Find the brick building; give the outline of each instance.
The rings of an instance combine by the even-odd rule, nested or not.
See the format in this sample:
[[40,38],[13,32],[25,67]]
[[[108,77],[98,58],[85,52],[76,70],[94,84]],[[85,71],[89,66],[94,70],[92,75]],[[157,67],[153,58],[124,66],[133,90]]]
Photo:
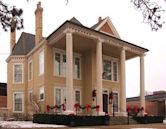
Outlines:
[[7,84],[5,83],[0,83],[0,108],[3,107],[7,107]]
[[[158,91],[154,92],[152,94],[148,95],[145,96],[145,103],[146,107],[144,108],[147,110],[145,110],[148,114],[149,115],[160,115],[165,117],[166,115],[166,91]],[[139,97],[134,97],[130,98],[127,98],[127,106],[134,107],[139,107],[139,103],[140,103]]]

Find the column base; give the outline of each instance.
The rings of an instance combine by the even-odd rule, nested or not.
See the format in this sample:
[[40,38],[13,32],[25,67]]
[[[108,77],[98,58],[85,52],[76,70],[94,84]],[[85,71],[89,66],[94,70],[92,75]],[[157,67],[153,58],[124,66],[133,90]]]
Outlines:
[[120,115],[123,116],[127,116],[127,112],[121,112]]
[[106,114],[105,112],[101,111],[97,113],[99,114],[97,115],[102,115],[102,116]]
[[63,112],[65,115],[75,114],[75,112],[71,110],[67,110]]

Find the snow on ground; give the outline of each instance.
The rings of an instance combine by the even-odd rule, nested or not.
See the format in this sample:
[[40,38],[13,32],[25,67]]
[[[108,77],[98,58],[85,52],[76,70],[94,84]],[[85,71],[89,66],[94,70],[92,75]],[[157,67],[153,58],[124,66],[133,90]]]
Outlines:
[[66,127],[63,125],[58,125],[44,124],[40,124],[34,123],[31,121],[0,121],[0,129],[1,127],[6,128],[32,128],[37,127],[35,128],[46,127],[51,127],[56,128],[59,127],[57,128],[62,127]]

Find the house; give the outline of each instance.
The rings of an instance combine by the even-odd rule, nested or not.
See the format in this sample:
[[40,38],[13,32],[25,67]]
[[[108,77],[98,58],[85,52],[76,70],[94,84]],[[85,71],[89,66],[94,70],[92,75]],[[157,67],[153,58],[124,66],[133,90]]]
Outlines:
[[[15,31],[11,32],[11,55],[7,58],[8,70],[8,106],[9,112],[14,113],[32,114],[36,111],[46,112],[48,105],[52,106],[65,104],[66,111],[61,111],[67,114],[74,113],[75,111],[74,107],[75,103],[79,103],[81,105],[98,105],[99,109],[99,114],[112,113],[113,109],[112,108],[114,103],[114,110],[117,115],[126,115],[126,92],[125,61],[136,57],[140,57],[140,67],[141,71],[140,75],[141,79],[140,81],[141,93],[141,105],[144,106],[144,59],[145,53],[149,51],[146,49],[128,42],[121,39],[117,31],[108,17],[103,19],[99,16],[98,22],[90,28],[85,26],[75,18],[66,21],[47,37],[42,37],[42,15],[43,9],[40,2],[39,2],[35,11],[36,21],[36,31],[35,35],[23,32],[17,42],[15,40]],[[95,96],[92,96],[92,91],[96,91]],[[110,102],[112,98],[114,102]]]
[[1,83],[0,81],[0,108],[4,108],[7,107],[7,84],[5,83]]
[[[156,91],[151,94],[146,95],[145,98],[145,106],[146,110],[145,113],[146,111],[148,115],[157,116],[162,116],[166,117],[166,91]],[[132,98],[127,98],[127,104],[129,107],[133,107],[137,106],[137,108],[140,104],[139,101],[139,97],[130,97]]]

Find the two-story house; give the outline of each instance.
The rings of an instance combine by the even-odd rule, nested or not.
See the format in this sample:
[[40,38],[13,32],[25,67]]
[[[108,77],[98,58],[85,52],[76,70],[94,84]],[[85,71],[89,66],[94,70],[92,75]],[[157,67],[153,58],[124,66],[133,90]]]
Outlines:
[[[35,35],[23,32],[16,44],[15,41],[15,31],[11,32],[11,53],[7,60],[8,66],[8,103],[7,105],[10,112],[15,113],[23,113],[28,114],[33,113],[33,106],[42,112],[46,112],[46,105],[56,105],[65,104],[67,110],[63,113],[74,113],[74,104],[78,103],[82,105],[94,105],[96,104],[100,106],[99,110],[99,114],[104,114],[104,112],[111,114],[113,110],[112,105],[109,101],[109,97],[110,93],[113,93],[113,98],[114,110],[117,115],[125,115],[126,111],[126,92],[125,61],[136,57],[140,57],[140,82],[141,96],[140,101],[142,106],[144,107],[144,55],[148,50],[128,42],[121,39],[118,33],[109,18],[107,17],[103,19],[99,16],[98,22],[90,28],[83,25],[75,18],[66,21],[47,37],[46,38],[42,36],[42,15],[43,9],[40,2],[39,2],[35,11],[36,21],[36,31]],[[92,93],[96,88],[96,96],[93,100]],[[31,104],[35,100],[36,104]]]

